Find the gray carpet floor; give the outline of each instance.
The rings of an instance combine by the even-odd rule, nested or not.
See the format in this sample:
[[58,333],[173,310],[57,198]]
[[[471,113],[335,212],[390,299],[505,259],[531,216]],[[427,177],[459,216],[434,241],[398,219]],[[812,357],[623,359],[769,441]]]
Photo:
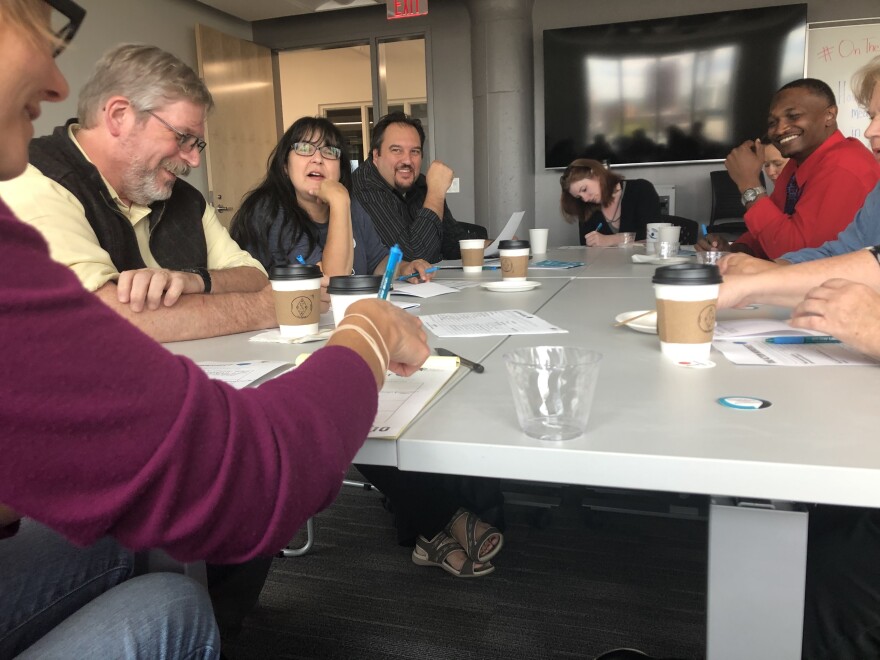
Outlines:
[[458,579],[437,568],[417,566],[410,561],[410,549],[396,545],[390,514],[383,508],[380,494],[346,486],[333,506],[316,517],[316,544],[310,553],[300,558],[275,559],[257,608],[246,620],[242,633],[223,648],[229,660],[263,660],[274,658],[464,659],[469,658],[592,658],[598,653],[619,646],[633,646],[660,657],[701,658],[705,647],[706,522],[702,521],[591,511],[576,505],[564,505],[546,512],[520,505],[506,505],[507,526],[504,548],[494,561],[495,573],[476,579]]

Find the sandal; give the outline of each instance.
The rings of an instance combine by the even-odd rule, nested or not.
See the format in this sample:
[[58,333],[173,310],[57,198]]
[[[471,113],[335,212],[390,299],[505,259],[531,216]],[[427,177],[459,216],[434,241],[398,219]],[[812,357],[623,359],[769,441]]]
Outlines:
[[[477,515],[460,507],[445,529],[445,533],[460,543],[471,560],[482,563],[487,561],[496,556],[503,546],[503,536],[498,528],[493,526],[489,527],[476,539],[476,527],[480,520]],[[463,515],[465,518],[465,541],[463,544],[453,533],[453,528]],[[485,555],[478,554],[481,548],[492,536],[497,536],[497,544]]]
[[447,561],[450,554],[457,551],[465,551],[455,539],[443,532],[439,532],[433,539],[428,540],[423,536],[419,536],[412,554],[412,559],[415,564],[425,566],[437,566],[457,577],[479,577],[494,572],[494,566],[487,562],[481,561],[482,568],[475,570],[475,563],[469,558],[465,559],[460,569],[457,569]]

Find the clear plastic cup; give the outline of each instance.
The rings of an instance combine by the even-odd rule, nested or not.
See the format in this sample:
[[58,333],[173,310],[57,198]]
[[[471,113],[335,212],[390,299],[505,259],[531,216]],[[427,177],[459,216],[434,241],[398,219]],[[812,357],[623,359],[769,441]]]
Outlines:
[[519,423],[526,434],[537,439],[549,441],[561,441],[573,439],[583,434],[587,426],[597,381],[602,354],[580,347],[538,346],[518,349],[503,355],[510,377],[510,384]]

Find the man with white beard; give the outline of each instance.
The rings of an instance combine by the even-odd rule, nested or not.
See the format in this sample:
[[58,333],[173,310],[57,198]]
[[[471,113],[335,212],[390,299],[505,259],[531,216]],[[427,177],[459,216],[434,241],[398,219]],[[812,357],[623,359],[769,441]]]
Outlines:
[[193,70],[173,55],[151,46],[123,44],[104,54],[79,96],[77,119],[30,143],[30,164],[23,175],[0,185],[3,198],[19,218],[35,226],[48,241],[53,259],[73,269],[84,286],[110,307],[158,341],[193,339],[278,326],[270,289],[264,268],[232,240],[200,192],[180,178],[200,164],[206,116],[213,106],[211,94]]

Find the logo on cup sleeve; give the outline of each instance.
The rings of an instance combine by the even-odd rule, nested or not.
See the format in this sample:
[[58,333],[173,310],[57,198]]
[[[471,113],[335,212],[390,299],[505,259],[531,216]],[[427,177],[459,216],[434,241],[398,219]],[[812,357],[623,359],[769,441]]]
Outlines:
[[500,263],[502,272],[508,273],[513,272],[514,268],[513,267],[513,263],[511,259],[507,257],[501,257]]
[[698,323],[699,327],[703,332],[710,333],[714,331],[716,318],[716,306],[714,303],[708,305],[701,310],[698,319]]
[[295,297],[291,302],[290,311],[293,316],[300,319],[307,319],[311,315],[313,308],[313,303],[310,297],[304,296]]

